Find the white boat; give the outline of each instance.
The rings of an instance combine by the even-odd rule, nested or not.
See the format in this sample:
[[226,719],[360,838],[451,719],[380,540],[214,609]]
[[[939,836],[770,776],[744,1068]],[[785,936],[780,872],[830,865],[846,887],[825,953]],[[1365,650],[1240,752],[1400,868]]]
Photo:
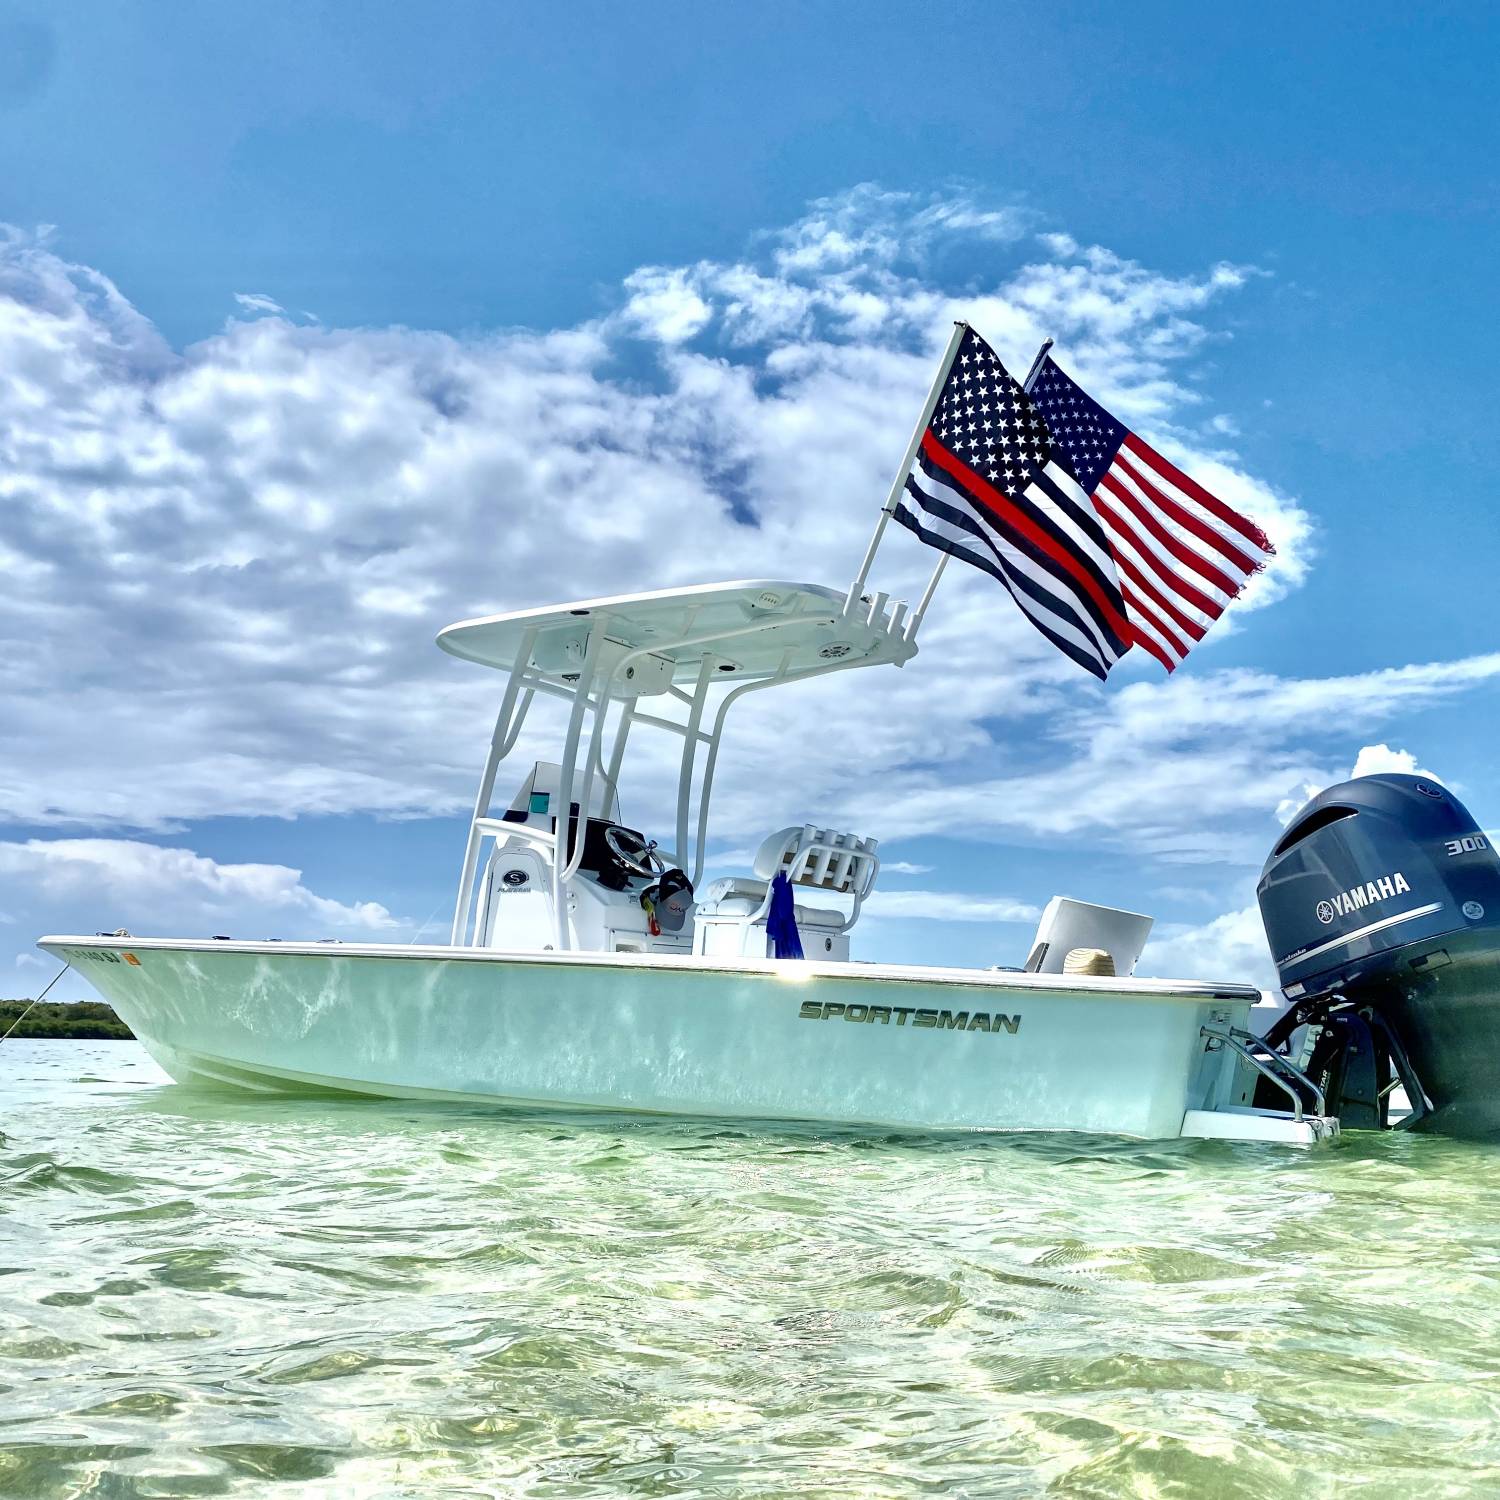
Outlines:
[[[1150,919],[1058,899],[1050,904],[1024,969],[978,969],[859,962],[852,949],[863,903],[880,877],[877,839],[814,822],[771,832],[746,875],[702,887],[713,784],[729,710],[751,695],[821,675],[908,664],[930,590],[911,619],[884,595],[768,579],[597,599],[461,622],[438,637],[444,651],[508,674],[467,840],[450,942],[442,946],[50,936],[40,946],[84,972],[174,1079],[255,1090],[318,1090],[511,1106],[819,1122],[930,1130],[1075,1130],[1157,1138],[1203,1136],[1313,1144],[1338,1134],[1317,1086],[1251,1034],[1252,987],[1131,977]],[[658,845],[621,821],[618,787],[637,730],[680,739],[675,822]],[[494,808],[496,777],[540,693],[564,699],[570,708],[558,760],[532,764],[505,808]],[[777,957],[798,938],[805,957]]]

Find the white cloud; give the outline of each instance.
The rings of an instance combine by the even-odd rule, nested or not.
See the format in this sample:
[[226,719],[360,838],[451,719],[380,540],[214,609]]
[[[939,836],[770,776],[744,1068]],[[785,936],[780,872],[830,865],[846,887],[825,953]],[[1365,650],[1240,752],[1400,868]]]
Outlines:
[[870,270],[923,259],[937,245],[959,235],[1003,245],[1022,238],[1035,216],[1015,205],[982,203],[960,190],[926,195],[885,189],[870,182],[836,195],[813,201],[802,220],[769,236],[774,248],[774,266],[782,277],[832,274],[855,269],[867,275]]
[[702,330],[712,316],[712,310],[690,285],[691,274],[688,270],[653,267],[638,271],[626,279],[625,286],[630,295],[623,311],[623,318],[644,334],[666,344],[676,344],[690,339]]
[[[1143,957],[1142,974],[1210,979],[1242,976],[1264,988],[1280,991],[1257,904],[1251,904],[1199,924],[1159,924]],[[1485,676],[1500,668],[1493,657],[1441,665],[1424,672],[1406,668],[1400,674],[1374,673],[1334,683],[1335,695],[1356,712],[1395,706],[1383,702],[1386,692],[1403,690],[1426,702],[1426,695],[1469,683],[1476,660]],[[1310,799],[1328,786],[1354,777],[1393,772],[1440,779],[1418,765],[1415,754],[1380,743],[1361,746],[1351,769],[1338,771],[1324,779],[1304,782],[1294,795],[1281,799],[1275,815],[1284,826]],[[1191,890],[1158,890],[1158,894],[1181,900],[1193,895]]]
[[912,233],[927,240],[934,231],[942,233],[967,232],[981,238],[1003,243],[1020,239],[1032,216],[1016,208],[981,208],[968,198],[943,198],[912,216],[911,225],[903,237],[909,239]]
[[[35,824],[167,828],[210,815],[451,812],[464,807],[498,683],[433,652],[430,635],[448,620],[495,609],[724,575],[799,573],[840,582],[849,575],[952,316],[966,312],[1018,363],[1028,358],[1045,320],[1125,391],[1135,379],[1166,412],[1182,388],[1158,382],[1164,359],[1204,337],[1183,318],[1231,289],[1222,270],[1168,278],[1094,250],[1066,250],[1069,264],[1004,264],[1025,216],[960,196],[920,198],[867,188],[816,204],[804,221],[770,238],[762,258],[645,269],[627,279],[617,313],[570,330],[461,338],[409,330],[333,330],[270,317],[243,321],[177,355],[99,272],[63,261],[39,240],[11,233],[0,247],[0,538],[10,589],[1,604],[0,818]],[[827,683],[816,700],[836,732],[797,747],[803,797],[780,821],[846,806],[854,759],[872,776],[985,756],[992,719],[1098,697],[1017,615],[997,615],[991,582],[949,574],[919,663],[880,684],[884,712],[871,724],[866,684]],[[802,731],[813,697],[792,692],[757,714],[725,763],[722,834],[752,839],[775,821],[757,765]],[[921,268],[928,250],[965,239],[983,244],[999,275],[961,294]],[[883,554],[878,585],[910,598],[920,589],[931,555],[899,536]],[[623,383],[609,373],[626,343],[644,339],[656,379]],[[1302,514],[1258,487],[1267,523]]]
[[1359,751],[1350,775],[1356,777],[1388,773],[1395,773],[1419,776],[1441,783],[1441,778],[1434,773],[1419,766],[1415,754],[1401,749],[1393,749],[1385,743],[1363,746]]
[[[812,817],[888,839],[939,830],[974,839],[1103,840],[1159,859],[1258,864],[1276,802],[1339,777],[1355,746],[1407,713],[1495,681],[1500,655],[1320,679],[1214,669],[1214,641],[1244,612],[1297,586],[1312,554],[1311,522],[1300,506],[1222,447],[1205,450],[1192,357],[1221,338],[1218,305],[1253,291],[1254,271],[1227,265],[1168,275],[1058,233],[1027,240],[1028,214],[961,195],[913,196],[866,186],[821,202],[742,259],[640,269],[601,319],[562,330],[457,337],[411,329],[341,329],[250,317],[176,353],[100,271],[64,261],[38,236],[0,234],[0,822],[67,829],[171,829],[201,817],[465,811],[500,680],[434,651],[430,637],[448,621],[495,610],[726,576],[799,576],[842,584],[853,570],[953,317],[969,317],[1017,369],[1049,333],[1069,368],[1188,469],[1263,521],[1281,548],[1277,561],[1174,679],[1128,660],[1106,693],[1064,661],[974,571],[950,567],[913,664],[874,681],[835,678],[766,697],[737,721],[721,767],[716,836],[751,849],[770,828]],[[882,554],[876,586],[914,599],[932,554],[895,534]],[[665,777],[626,784],[626,817],[651,832],[663,828]],[[541,753],[558,718],[544,706],[516,758]],[[948,280],[932,268],[966,245],[971,266]],[[317,916],[291,883],[277,910]]]
[[879,873],[883,876],[889,874],[912,876],[922,875],[932,872],[933,866],[902,860],[886,861],[882,860]]
[[977,897],[955,892],[920,890],[885,891],[877,889],[865,902],[862,916],[874,919],[915,919],[980,923],[993,922],[1036,922],[1040,918],[1041,908],[1033,904],[1002,897]]
[[1059,232],[1051,232],[1038,235],[1039,241],[1055,259],[1070,259],[1079,253],[1080,245],[1071,235]]
[[804,219],[776,235],[775,266],[782,274],[816,273],[860,263],[889,263],[901,252],[903,220],[909,219],[911,195],[883,190],[872,184],[864,184],[842,195],[814,201]]
[[285,309],[271,297],[260,293],[234,293],[234,300],[245,312],[284,315]]
[[1199,925],[1160,924],[1149,940],[1136,973],[1143,977],[1197,979],[1210,981],[1248,983],[1279,992],[1279,985],[1266,940],[1258,906],[1254,904]]
[[282,932],[289,925],[306,933],[330,929],[337,932],[388,933],[403,925],[375,901],[347,904],[318,895],[303,884],[300,871],[282,865],[254,863],[222,864],[183,848],[162,847],[131,839],[35,839],[0,843],[0,879],[26,891],[32,909],[84,909],[90,911],[96,928],[166,931],[205,930],[230,921],[240,925],[236,935],[245,936],[244,924],[265,920]]
[[1258,863],[1273,838],[1266,810],[1290,803],[1292,813],[1315,791],[1348,775],[1308,730],[1334,723],[1343,737],[1500,679],[1500,653],[1326,679],[1294,679],[1247,671],[1175,676],[1165,681],[1137,681],[1107,695],[1074,694],[1050,708],[1049,738],[1068,752],[1050,755],[1039,768],[997,777],[969,761],[960,775],[950,769],[894,769],[869,791],[851,793],[851,820],[894,837],[936,832],[973,836],[1027,833],[1104,840],[1175,862]]
[[[1334,774],[1320,782],[1305,781],[1292,793],[1281,800],[1276,807],[1277,820],[1283,825],[1287,825],[1306,803],[1328,786],[1356,777],[1391,772],[1423,776],[1446,785],[1437,774],[1418,766],[1415,755],[1405,750],[1393,749],[1383,743],[1361,746],[1352,768]],[[1445,674],[1447,681],[1467,685],[1465,674]]]

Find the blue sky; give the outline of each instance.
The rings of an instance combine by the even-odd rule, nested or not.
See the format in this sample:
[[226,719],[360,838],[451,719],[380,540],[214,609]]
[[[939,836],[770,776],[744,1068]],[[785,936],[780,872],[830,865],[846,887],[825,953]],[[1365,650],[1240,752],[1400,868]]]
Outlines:
[[[1493,825],[1497,427],[1488,347],[1496,320],[1494,26],[1481,8],[1366,6],[676,6],[34,5],[0,4],[0,220],[15,227],[1,257],[0,557],[12,584],[0,613],[0,994],[35,988],[28,943],[43,928],[371,934],[438,934],[462,842],[461,806],[494,688],[431,649],[435,628],[467,613],[639,585],[761,573],[846,580],[950,318],[964,311],[1017,363],[1045,331],[1120,411],[1282,524],[1286,565],[1269,592],[1165,685],[1150,662],[1128,667],[1102,693],[1038,656],[982,578],[944,584],[923,656],[872,703],[807,697],[749,737],[727,803],[729,853],[792,817],[855,818],[913,872],[890,875],[863,952],[1005,962],[1026,944],[1026,908],[1058,890],[1158,912],[1164,965],[1231,976],[1261,962],[1249,890],[1288,801],[1356,766],[1416,764],[1444,777]],[[843,714],[856,750],[803,750],[807,803],[791,804],[770,741]],[[539,571],[536,528],[563,505],[577,529],[571,577]]]

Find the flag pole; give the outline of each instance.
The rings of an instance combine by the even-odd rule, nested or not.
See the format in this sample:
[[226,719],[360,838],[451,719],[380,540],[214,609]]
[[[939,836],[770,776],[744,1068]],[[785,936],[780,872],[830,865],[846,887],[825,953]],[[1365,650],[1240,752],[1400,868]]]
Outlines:
[[[939,556],[916,608],[910,617],[904,636],[909,641],[914,639],[951,555],[945,552]],[[1042,364],[1055,341],[1049,337],[1042,344],[1023,383],[1023,389],[1028,395],[1040,371]]]
[[1049,336],[1042,343],[1023,384],[1023,390],[1029,395],[1038,376],[1043,363],[1054,344],[1054,340]]
[[969,325],[964,321],[955,321],[954,328],[886,501],[881,511],[858,573],[846,597],[843,613],[850,614],[858,602],[868,577],[886,526],[903,493],[906,479],[956,356],[965,331]]
[[950,554],[946,552],[941,552],[930,576],[916,609],[911,616],[904,637],[909,641],[913,640],[920,625],[946,567]]

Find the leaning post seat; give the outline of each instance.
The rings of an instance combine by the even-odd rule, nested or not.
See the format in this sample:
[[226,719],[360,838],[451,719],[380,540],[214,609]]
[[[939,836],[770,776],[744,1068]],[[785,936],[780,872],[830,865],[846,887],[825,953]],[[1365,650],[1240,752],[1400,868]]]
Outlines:
[[[848,959],[850,934],[879,871],[878,841],[807,824],[781,829],[762,842],[753,862],[754,878],[732,877],[715,881],[705,889],[695,909],[695,952],[706,954],[759,957],[772,955],[767,929],[772,879],[783,872],[798,898],[794,911],[806,955],[811,958]],[[831,906],[804,904],[801,898],[808,891],[849,898],[850,911]]]
[[1055,895],[1048,903],[1042,915],[1024,970],[1035,973],[1132,976],[1154,922],[1150,916]]

